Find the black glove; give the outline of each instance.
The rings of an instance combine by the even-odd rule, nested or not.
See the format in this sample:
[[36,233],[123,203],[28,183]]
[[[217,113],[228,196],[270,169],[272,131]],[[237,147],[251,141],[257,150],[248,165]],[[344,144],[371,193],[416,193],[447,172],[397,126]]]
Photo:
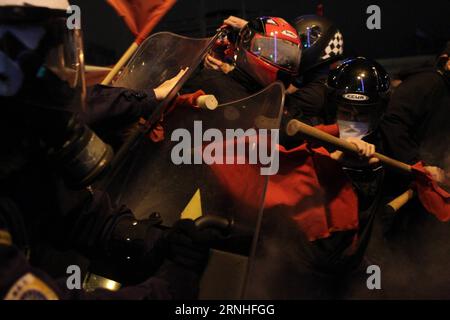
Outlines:
[[219,231],[211,228],[198,228],[193,220],[180,220],[174,225],[172,229],[168,230],[164,238],[165,247],[167,259],[161,267],[156,275],[157,277],[165,280],[169,285],[169,290],[173,299],[178,300],[190,300],[198,298],[199,286],[200,278],[207,264],[209,257],[209,248],[222,238]]
[[137,221],[131,213],[118,218],[108,243],[108,247],[109,257],[113,259],[115,265],[117,265],[119,276],[121,280],[127,283],[139,283],[158,270],[166,257],[167,247],[164,231],[158,227],[161,220],[150,217],[148,220]]
[[205,268],[209,258],[209,249],[220,237],[220,233],[214,229],[201,229],[196,226],[194,221],[190,220],[180,220],[174,225],[172,229],[168,231],[167,236],[168,254],[167,252],[168,259],[178,265],[196,272],[201,274]]

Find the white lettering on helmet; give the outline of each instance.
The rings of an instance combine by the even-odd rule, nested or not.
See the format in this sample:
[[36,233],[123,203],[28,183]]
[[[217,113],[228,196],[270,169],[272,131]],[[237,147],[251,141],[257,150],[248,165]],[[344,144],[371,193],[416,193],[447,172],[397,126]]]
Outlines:
[[284,30],[283,29],[282,34],[294,39],[297,39],[298,35],[293,32],[289,30]]
[[369,97],[365,95],[352,93],[347,93],[349,94],[344,94],[343,97],[344,98],[348,100],[357,101],[365,101],[369,100]]
[[272,19],[269,19],[265,22],[268,24],[274,25],[277,26],[279,25]]

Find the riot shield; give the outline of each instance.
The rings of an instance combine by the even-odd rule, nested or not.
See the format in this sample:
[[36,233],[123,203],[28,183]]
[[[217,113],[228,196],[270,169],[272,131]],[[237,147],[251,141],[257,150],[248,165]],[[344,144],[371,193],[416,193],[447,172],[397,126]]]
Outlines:
[[138,130],[133,131],[128,137],[116,154],[110,166],[110,171],[97,186],[103,189],[109,189],[113,179],[115,179],[125,162],[126,162],[131,150],[139,143],[140,138],[158,122],[170,103],[174,100],[180,89],[189,78],[201,62],[216,38],[220,35],[221,31],[214,37],[201,39],[190,38],[167,32],[163,32],[155,34],[146,39],[121,72],[117,78],[112,84],[117,87],[123,87],[136,90],[149,90],[157,87],[167,80],[171,79],[179,73],[181,69],[188,68],[187,72],[182,77],[163,101],[162,100],[146,121],[146,123],[140,126]]
[[[170,226],[181,217],[195,219],[201,216],[214,216],[229,219],[240,230],[225,243],[223,249],[248,256],[259,215],[263,204],[267,180],[267,176],[260,173],[264,165],[252,160],[252,151],[258,151],[258,144],[260,136],[279,128],[284,100],[284,85],[275,83],[259,93],[239,101],[219,106],[215,111],[199,109],[177,109],[164,120],[165,140],[156,144],[145,137],[122,171],[128,173],[117,176],[114,198],[130,207],[138,218],[143,219],[156,212],[160,214],[164,225]],[[220,154],[223,149],[223,162],[219,156],[214,160],[205,156],[207,149],[216,144],[220,145],[212,155]],[[205,138],[209,133],[213,132],[217,138],[222,133],[223,141]],[[244,139],[230,135],[240,130],[246,132]],[[239,144],[246,150],[244,155],[238,153]],[[228,151],[230,144],[236,153],[230,155]],[[178,154],[184,159],[192,159],[181,164]],[[181,141],[185,147],[182,152],[178,152]],[[178,139],[183,136],[183,140]]]
[[[232,231],[222,245],[216,249],[241,256],[250,256],[257,233],[267,182],[267,176],[261,175],[261,163],[249,161],[252,156],[250,151],[239,162],[226,164],[216,163],[208,164],[204,161],[196,163],[195,158],[213,143],[203,142],[195,134],[200,122],[203,133],[212,128],[226,136],[227,130],[241,130],[258,129],[254,135],[247,136],[243,140],[229,139],[223,143],[225,157],[228,145],[243,145],[244,150],[258,150],[259,129],[279,129],[284,101],[284,86],[277,82],[259,93],[241,100],[221,105],[215,110],[186,109],[176,110],[164,118],[165,141],[155,144],[145,137],[142,130],[136,142],[126,144],[120,151],[124,156],[119,169],[112,175],[113,184],[106,183],[107,189],[118,204],[125,204],[132,209],[138,219],[143,219],[154,213],[160,213],[164,225],[169,227],[181,217],[195,219],[201,215],[211,217],[219,217],[232,221]],[[160,33],[151,37],[146,41],[124,69],[114,85],[137,89],[146,89],[154,87],[176,75],[180,69],[189,66],[189,70],[166,101],[172,100],[174,95],[195,70],[215,39],[191,39],[168,33]],[[193,138],[193,144],[187,153],[193,158],[193,163],[174,163],[171,152],[178,146],[179,141],[171,141],[172,135],[181,129]],[[242,296],[243,288],[238,288],[243,284],[236,284],[238,296]],[[156,119],[158,119],[165,106],[158,108]],[[234,271],[238,274],[242,271]]]
[[162,83],[178,74],[181,69],[188,67],[193,71],[202,60],[204,54],[211,42],[213,38],[205,38],[199,39],[186,37],[168,32],[160,32],[151,36],[144,41],[138,50],[130,60],[114,82],[114,86],[123,87],[138,90],[146,90],[157,87]]

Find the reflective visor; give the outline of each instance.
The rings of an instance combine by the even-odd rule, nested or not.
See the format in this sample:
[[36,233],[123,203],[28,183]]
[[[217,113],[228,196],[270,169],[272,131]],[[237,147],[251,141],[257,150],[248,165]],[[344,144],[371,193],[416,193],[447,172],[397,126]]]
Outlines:
[[300,47],[294,43],[289,41],[272,37],[256,36],[252,42],[250,50],[253,54],[266,60],[270,63],[287,70],[293,72],[297,72],[300,63],[301,51]]

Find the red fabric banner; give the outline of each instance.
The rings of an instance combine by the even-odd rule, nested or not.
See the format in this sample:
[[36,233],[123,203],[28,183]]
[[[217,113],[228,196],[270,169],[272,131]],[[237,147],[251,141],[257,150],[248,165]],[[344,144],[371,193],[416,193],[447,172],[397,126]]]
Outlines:
[[437,217],[440,221],[445,222],[450,221],[450,193],[446,191],[438,185],[436,181],[434,181],[430,174],[425,170],[422,161],[413,166],[413,169],[416,175],[416,180],[414,184],[418,194],[419,199],[426,210]]
[[119,16],[121,16],[131,31],[136,37],[136,41],[139,45],[146,38],[160,21],[173,6],[176,2],[176,0],[107,0],[108,3],[115,9]]

